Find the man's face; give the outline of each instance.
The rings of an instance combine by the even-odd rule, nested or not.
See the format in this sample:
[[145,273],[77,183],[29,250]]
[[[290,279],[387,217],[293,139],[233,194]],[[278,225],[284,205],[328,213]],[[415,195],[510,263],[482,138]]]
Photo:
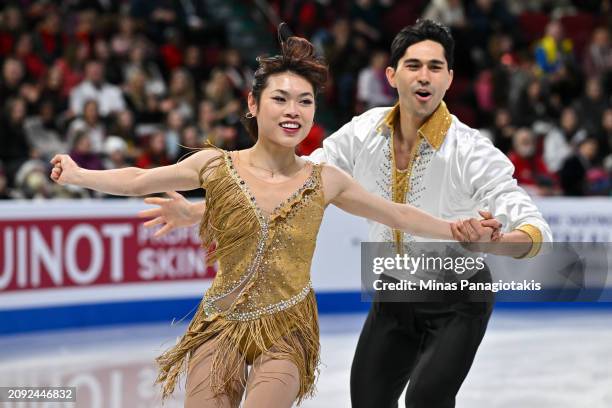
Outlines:
[[548,25],[547,30],[547,34],[552,37],[557,41],[561,41],[563,38],[563,28],[560,22],[556,21],[553,21]]
[[566,130],[571,131],[577,126],[577,116],[575,111],[571,108],[565,108],[562,112],[560,121],[561,123],[562,128]]
[[20,62],[16,60],[12,59],[7,59],[4,64],[3,69],[3,76],[6,82],[13,84],[19,82],[23,77],[23,70]]
[[86,77],[92,82],[97,84],[103,82],[104,72],[103,66],[100,63],[96,62],[90,62],[86,68]]
[[535,143],[532,132],[526,129],[519,129],[515,135],[513,141],[513,146],[516,153],[522,158],[528,159],[532,157],[535,152]]
[[586,88],[586,93],[588,97],[592,100],[598,100],[601,98],[602,94],[602,90],[597,79],[590,79],[587,81]]
[[453,76],[453,71],[448,69],[443,46],[439,43],[429,40],[425,40],[409,46],[398,62],[396,67],[387,67],[386,72],[389,84],[398,90],[400,104],[408,113],[424,119],[431,115],[440,103],[451,84]]
[[608,108],[610,109],[605,110],[602,116],[602,126],[604,130],[608,132],[612,132],[612,109]]
[[583,157],[590,161],[594,159],[595,158],[597,154],[597,150],[598,146],[596,141],[593,139],[589,139],[581,144],[579,147],[580,153],[581,153]]

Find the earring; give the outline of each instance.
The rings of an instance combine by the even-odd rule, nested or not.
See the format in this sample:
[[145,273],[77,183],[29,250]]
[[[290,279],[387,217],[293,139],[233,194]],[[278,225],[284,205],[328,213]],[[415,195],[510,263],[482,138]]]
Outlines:
[[251,119],[255,117],[251,112],[247,112],[245,115],[245,116],[247,119]]

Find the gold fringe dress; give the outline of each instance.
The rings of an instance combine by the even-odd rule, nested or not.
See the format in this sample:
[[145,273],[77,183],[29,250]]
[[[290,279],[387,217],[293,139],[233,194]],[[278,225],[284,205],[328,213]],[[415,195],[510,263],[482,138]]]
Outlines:
[[315,164],[311,165],[311,173],[302,186],[283,202],[269,215],[265,215],[259,207],[247,184],[238,173],[229,152],[220,150],[220,155],[206,163],[200,173],[201,184],[207,193],[207,206],[199,229],[205,248],[216,247],[208,257],[209,264],[218,261],[219,269],[211,287],[205,294],[186,332],[176,345],[157,358],[160,370],[157,382],[162,384],[162,393],[164,398],[172,393],[179,378],[186,370],[191,355],[203,344],[214,337],[217,344],[212,362],[211,385],[215,394],[227,394],[234,403],[240,402],[241,392],[230,379],[243,367],[245,359],[250,365],[261,352],[267,351],[275,358],[292,360],[298,368],[300,377],[298,404],[304,399],[313,395],[319,360],[319,332],[316,302],[310,279],[310,268],[317,235],[325,207],[321,179],[321,166]]

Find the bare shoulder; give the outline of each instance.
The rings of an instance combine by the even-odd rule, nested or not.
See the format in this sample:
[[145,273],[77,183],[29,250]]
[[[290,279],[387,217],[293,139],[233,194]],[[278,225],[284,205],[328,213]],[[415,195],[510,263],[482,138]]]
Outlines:
[[352,179],[350,175],[341,169],[333,165],[323,163],[321,166],[321,178],[327,203],[331,202],[350,185]]
[[211,170],[217,167],[225,153],[223,150],[216,148],[204,148],[188,156],[179,162],[178,164],[198,173],[204,173],[208,174]]
[[219,158],[225,154],[223,150],[215,148],[204,148],[189,155],[181,161],[188,162],[186,161],[192,162],[189,164],[200,165],[197,167],[202,167],[209,161]]
[[332,164],[325,163],[321,163],[320,165],[321,167],[321,171],[322,177],[327,178],[341,178],[348,177],[350,178],[351,176],[343,170],[336,166]]
[[350,175],[338,167],[331,164],[323,163],[319,166],[321,166],[321,176],[324,184],[334,183],[338,183],[343,181],[352,177]]
[[205,148],[193,154],[193,156],[197,156],[198,157],[198,161],[204,162],[208,160],[212,160],[213,159],[222,157],[227,152],[221,149],[217,148]]

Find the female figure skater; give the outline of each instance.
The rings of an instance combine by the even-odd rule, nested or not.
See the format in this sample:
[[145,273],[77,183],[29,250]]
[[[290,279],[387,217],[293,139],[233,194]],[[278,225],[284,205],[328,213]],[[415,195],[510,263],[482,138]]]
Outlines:
[[248,97],[247,129],[258,141],[251,149],[229,152],[214,148],[206,148],[173,165],[146,170],[136,168],[96,171],[80,169],[68,155],[57,155],[52,160],[51,178],[61,184],[73,184],[111,194],[136,196],[173,190],[189,190],[199,187],[206,189],[207,205],[200,230],[204,246],[208,248],[214,241],[217,247],[209,254],[208,263],[219,261],[219,270],[186,332],[176,345],[159,357],[160,373],[158,379],[165,397],[172,393],[180,374],[187,371],[185,407],[237,407],[246,391],[244,407],[288,407],[313,394],[319,356],[319,333],[315,298],[310,281],[310,266],[317,234],[325,207],[331,203],[346,211],[419,236],[451,241],[458,226],[437,218],[409,205],[393,203],[368,192],[342,171],[332,166],[313,164],[295,155],[294,149],[307,135],[313,123],[315,108],[315,96],[327,79],[328,69],[314,54],[313,46],[305,39],[290,37],[282,46],[282,55],[260,59],[252,90]]

